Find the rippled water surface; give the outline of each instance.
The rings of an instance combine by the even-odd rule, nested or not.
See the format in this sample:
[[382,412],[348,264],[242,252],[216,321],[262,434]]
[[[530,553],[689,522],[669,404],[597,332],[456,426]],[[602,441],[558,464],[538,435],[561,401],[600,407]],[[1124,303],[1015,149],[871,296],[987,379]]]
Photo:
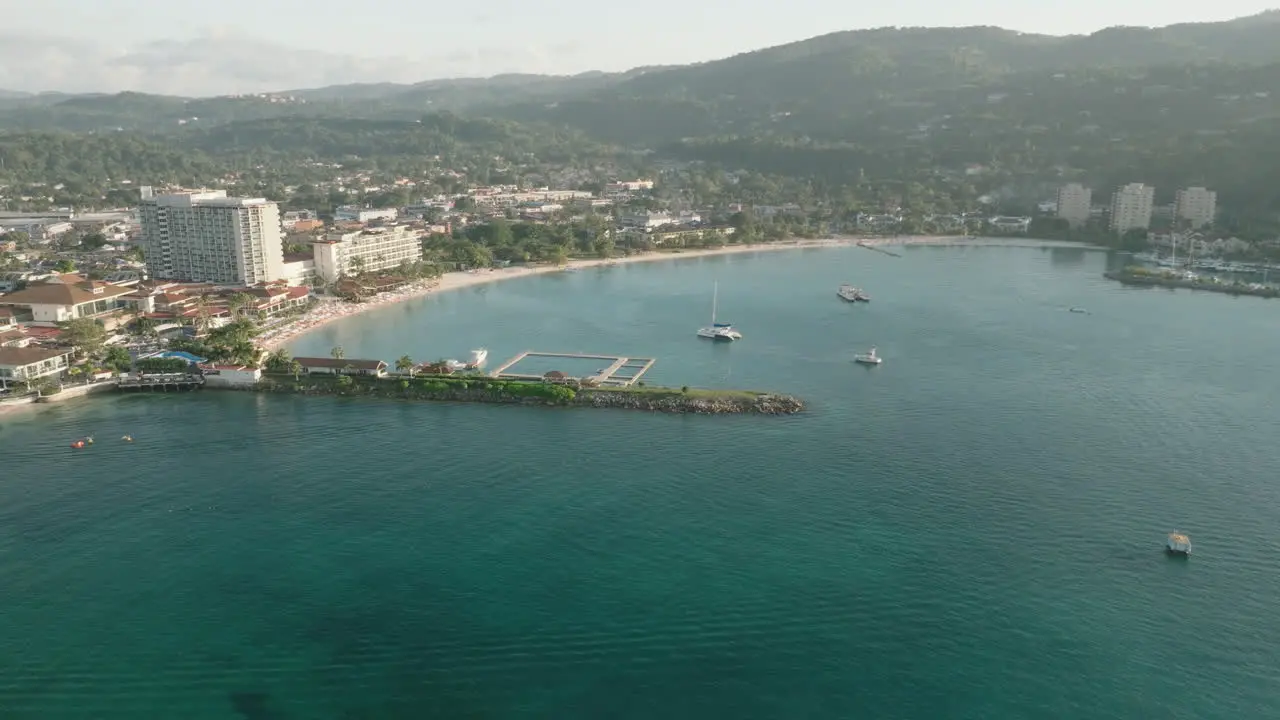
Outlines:
[[[775,253],[619,267],[512,281],[384,308],[300,339],[294,354],[324,354],[340,343],[349,357],[457,357],[485,345],[493,362],[525,349],[654,355],[653,383],[786,390],[811,401],[811,411],[792,418],[684,417],[625,412],[415,404],[225,393],[117,398],[0,417],[0,718],[336,719],[377,718],[1280,718],[1280,485],[1277,481],[1280,429],[1280,302],[1124,288],[1101,279],[1107,256],[1076,249],[906,249],[901,259],[852,248]],[[720,281],[720,319],[735,322],[746,338],[730,347],[701,342],[692,333],[708,320],[712,282]],[[1196,557],[1176,562],[1160,552],[1165,532],[1190,532]],[[871,305],[848,306],[833,294],[842,281],[868,288]],[[876,344],[886,363],[869,371],[849,361]],[[87,451],[68,450],[68,441],[90,433],[99,441]]]

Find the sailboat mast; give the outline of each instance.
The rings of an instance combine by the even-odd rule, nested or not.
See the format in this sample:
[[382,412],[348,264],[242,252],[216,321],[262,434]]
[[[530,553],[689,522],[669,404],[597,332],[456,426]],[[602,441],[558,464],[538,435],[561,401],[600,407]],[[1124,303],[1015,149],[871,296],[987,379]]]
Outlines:
[[716,321],[718,294],[718,281],[713,284],[713,305],[711,317],[711,323],[714,328]]

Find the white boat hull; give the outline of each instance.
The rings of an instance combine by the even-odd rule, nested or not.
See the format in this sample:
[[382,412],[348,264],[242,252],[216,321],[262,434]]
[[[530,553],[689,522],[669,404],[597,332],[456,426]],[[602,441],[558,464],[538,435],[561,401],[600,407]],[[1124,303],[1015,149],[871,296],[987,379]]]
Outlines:
[[719,342],[731,342],[741,338],[741,335],[735,331],[727,331],[719,329],[713,329],[705,328],[698,331],[697,335],[702,338],[709,339]]

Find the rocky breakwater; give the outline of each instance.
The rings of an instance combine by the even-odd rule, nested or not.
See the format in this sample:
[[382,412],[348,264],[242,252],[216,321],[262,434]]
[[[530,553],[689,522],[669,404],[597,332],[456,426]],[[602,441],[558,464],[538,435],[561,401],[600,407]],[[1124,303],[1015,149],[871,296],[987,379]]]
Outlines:
[[347,376],[342,377],[328,376],[294,377],[275,375],[264,377],[253,389],[258,391],[310,395],[330,395],[428,401],[531,405],[537,406],[629,409],[656,412],[697,414],[758,414],[777,415],[794,414],[804,409],[803,403],[793,396],[760,392],[640,387],[630,388],[576,388],[565,385],[539,382],[502,380],[477,376],[459,377],[424,376],[379,378]]
[[1237,281],[1229,282],[1213,277],[1179,274],[1168,271],[1132,267],[1117,271],[1103,272],[1104,277],[1127,285],[1179,289],[1187,289],[1228,294],[1236,296],[1249,296],[1269,298],[1280,298],[1280,288],[1270,285]]
[[573,403],[580,406],[633,409],[658,412],[698,414],[752,414],[785,415],[798,413],[804,409],[803,403],[793,396],[769,393],[693,390],[687,391],[640,388],[613,390],[586,389],[578,391]]

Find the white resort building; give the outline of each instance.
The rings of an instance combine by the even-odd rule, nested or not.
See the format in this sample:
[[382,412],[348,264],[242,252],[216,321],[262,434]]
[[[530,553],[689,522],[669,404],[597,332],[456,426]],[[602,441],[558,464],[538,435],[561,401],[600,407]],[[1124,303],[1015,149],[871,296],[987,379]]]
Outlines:
[[388,270],[404,264],[420,261],[422,254],[420,233],[406,226],[373,227],[349,232],[329,232],[324,238],[313,243],[314,263],[314,272],[322,282],[331,283],[344,276]]
[[220,284],[254,285],[284,278],[281,221],[277,204],[261,198],[231,198],[223,191],[189,192],[152,196],[147,188],[139,205],[141,232],[140,243],[151,278]]

